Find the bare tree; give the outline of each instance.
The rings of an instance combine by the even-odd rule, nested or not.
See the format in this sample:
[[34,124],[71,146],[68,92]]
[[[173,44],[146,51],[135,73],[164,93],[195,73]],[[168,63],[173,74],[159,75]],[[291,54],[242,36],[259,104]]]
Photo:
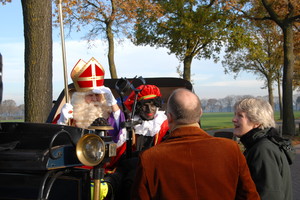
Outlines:
[[17,110],[16,107],[16,102],[13,100],[4,100],[0,106],[0,115],[6,120],[10,119],[16,111]]

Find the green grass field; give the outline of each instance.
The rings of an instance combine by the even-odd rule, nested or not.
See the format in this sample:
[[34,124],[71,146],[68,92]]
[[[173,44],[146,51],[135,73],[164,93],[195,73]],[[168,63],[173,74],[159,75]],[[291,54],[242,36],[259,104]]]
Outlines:
[[[219,113],[203,113],[203,115],[201,119],[201,124],[203,129],[206,130],[210,130],[228,128],[232,128],[233,126],[232,122],[233,114],[232,112],[223,112]],[[295,120],[296,119],[300,119],[300,111],[294,111]],[[275,120],[279,121],[279,112],[275,112]]]
[[[201,119],[201,124],[203,129],[206,130],[212,130],[228,128],[232,128],[233,126],[232,122],[233,114],[232,112],[221,112],[217,113],[203,113],[203,115]],[[296,119],[300,119],[300,111],[294,111],[295,120]],[[23,120],[1,120],[0,122],[23,122]],[[279,112],[275,112],[275,118],[278,122],[279,120]]]
[[13,119],[11,120],[0,120],[0,122],[24,122],[24,120],[22,119],[14,119],[16,120]]

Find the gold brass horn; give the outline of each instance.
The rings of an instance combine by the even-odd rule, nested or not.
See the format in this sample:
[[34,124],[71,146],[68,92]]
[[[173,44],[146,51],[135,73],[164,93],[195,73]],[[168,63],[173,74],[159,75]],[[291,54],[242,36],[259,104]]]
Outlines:
[[101,163],[105,156],[105,144],[104,142],[98,135],[94,134],[87,134],[83,136],[82,136],[78,142],[76,146],[76,153],[78,158],[81,163],[87,166],[95,166]]

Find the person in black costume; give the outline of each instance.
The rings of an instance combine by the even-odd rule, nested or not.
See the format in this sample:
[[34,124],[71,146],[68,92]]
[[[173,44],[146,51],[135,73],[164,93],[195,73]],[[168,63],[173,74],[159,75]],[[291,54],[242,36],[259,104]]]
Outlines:
[[[108,174],[107,173],[103,181],[109,184],[109,190],[106,199],[114,199],[116,200],[121,199],[123,200],[130,199],[130,194],[131,186],[133,181],[138,160],[138,156],[140,152],[151,147],[160,143],[167,134],[168,128],[167,118],[164,111],[159,110],[162,106],[162,102],[161,95],[160,91],[158,87],[154,85],[142,85],[136,88],[141,90],[139,94],[138,92],[135,114],[132,119],[135,121],[141,121],[141,123],[136,125],[133,127],[134,131],[132,154],[130,158],[127,157],[125,152],[118,161],[114,169],[114,173]],[[129,111],[132,111],[132,107],[134,102],[135,97],[135,93],[133,91],[128,97],[124,103],[124,104]]]

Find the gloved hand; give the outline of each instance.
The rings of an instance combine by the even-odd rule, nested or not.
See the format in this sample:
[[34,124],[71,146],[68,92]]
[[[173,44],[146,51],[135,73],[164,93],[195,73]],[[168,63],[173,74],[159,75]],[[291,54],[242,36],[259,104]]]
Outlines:
[[[105,180],[101,179],[101,184],[100,182],[101,186],[100,187],[99,200],[103,200],[106,196],[107,198],[107,194],[109,193],[109,188],[107,183],[103,181]],[[91,199],[94,199],[94,184],[95,183],[91,182]]]
[[73,106],[69,103],[67,103],[62,107],[60,117],[58,121],[57,120],[57,124],[66,125],[68,122],[68,120],[73,118]]
[[117,102],[112,93],[110,89],[110,88],[104,86],[100,86],[100,87],[93,89],[92,92],[96,94],[104,94],[108,106],[112,106],[116,104]]

